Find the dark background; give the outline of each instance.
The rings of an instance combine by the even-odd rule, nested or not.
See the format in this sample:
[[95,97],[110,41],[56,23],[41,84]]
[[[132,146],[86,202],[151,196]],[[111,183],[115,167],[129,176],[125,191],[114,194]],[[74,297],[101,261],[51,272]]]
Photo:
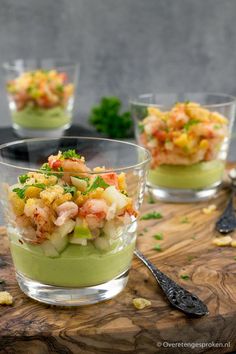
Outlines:
[[[236,59],[235,55],[236,45],[236,0],[230,0],[39,0],[0,0],[0,62],[18,58],[47,58],[52,57],[76,60],[81,63],[81,74],[78,88],[75,120],[86,125],[89,109],[104,95],[118,95],[127,105],[128,97],[141,93],[155,91],[161,92],[186,91],[212,91],[236,94]],[[4,91],[3,74],[1,71],[0,84],[0,126],[9,125],[9,116]]]

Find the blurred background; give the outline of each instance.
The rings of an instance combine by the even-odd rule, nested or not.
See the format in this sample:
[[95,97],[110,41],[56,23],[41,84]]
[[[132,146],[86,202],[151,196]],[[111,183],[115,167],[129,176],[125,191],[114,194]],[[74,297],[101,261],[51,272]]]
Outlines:
[[[43,0],[1,0],[0,21],[0,62],[21,58],[45,58],[54,57],[79,61],[81,66],[80,79],[77,93],[75,121],[86,126],[89,112],[102,96],[113,95],[121,98],[126,107],[128,102],[128,97],[141,93],[154,91],[158,92],[191,91],[210,91],[236,94],[236,60],[234,54],[236,47],[236,29],[235,23],[236,0],[87,0],[59,0],[55,1]],[[0,84],[0,106],[1,126],[11,125],[4,89],[3,72],[1,71]]]

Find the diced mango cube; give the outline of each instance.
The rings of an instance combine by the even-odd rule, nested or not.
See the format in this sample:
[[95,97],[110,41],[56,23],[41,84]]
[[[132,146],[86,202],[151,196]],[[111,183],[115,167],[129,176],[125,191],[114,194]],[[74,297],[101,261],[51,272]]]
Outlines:
[[207,149],[209,145],[209,144],[208,140],[204,139],[202,139],[199,144],[199,147],[202,149]]
[[230,246],[232,241],[232,238],[230,236],[226,236],[224,237],[219,237],[212,240],[214,241],[212,241],[214,245],[219,246]]
[[42,189],[34,186],[29,186],[26,190],[25,192],[25,196],[28,198],[36,198],[41,194],[39,193],[43,190]]
[[177,138],[174,140],[174,144],[181,148],[186,146],[188,143],[188,135],[185,133],[182,134]]
[[132,302],[135,308],[139,310],[143,309],[148,306],[151,306],[151,301],[148,300],[144,298],[134,298]]

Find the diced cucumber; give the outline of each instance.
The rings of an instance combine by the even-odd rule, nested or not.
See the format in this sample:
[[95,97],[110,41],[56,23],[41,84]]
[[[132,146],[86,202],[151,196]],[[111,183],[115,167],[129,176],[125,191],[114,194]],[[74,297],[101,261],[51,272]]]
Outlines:
[[87,183],[86,180],[74,177],[71,177],[71,181],[74,186],[80,191],[82,192],[86,191],[87,187]]
[[66,224],[64,224],[59,227],[57,227],[57,233],[59,233],[62,238],[66,236],[73,231],[74,228],[76,223],[75,222],[74,220],[69,219],[69,220],[64,223]]
[[55,232],[51,235],[50,240],[50,241],[57,251],[60,253],[64,250],[68,243],[68,236],[61,237],[60,233],[56,232]]
[[59,256],[59,254],[53,244],[48,240],[44,241],[41,245],[41,246],[43,250],[45,255],[52,258],[55,258]]
[[96,248],[103,251],[107,251],[109,250],[111,246],[109,240],[105,237],[99,237],[94,240],[94,244]]
[[121,236],[122,234],[123,229],[119,223],[118,223],[114,220],[110,220],[105,223],[103,230],[105,234],[108,238],[115,239]]
[[69,240],[70,243],[74,244],[78,244],[84,246],[88,245],[87,244],[87,239],[80,238],[71,236]]
[[93,236],[89,228],[85,226],[77,226],[76,224],[73,235],[74,238],[85,239],[89,239],[93,238]]

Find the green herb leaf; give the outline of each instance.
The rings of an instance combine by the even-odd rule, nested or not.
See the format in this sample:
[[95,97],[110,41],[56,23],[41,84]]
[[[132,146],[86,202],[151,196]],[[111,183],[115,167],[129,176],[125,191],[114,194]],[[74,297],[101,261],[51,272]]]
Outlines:
[[187,257],[188,261],[191,262],[195,257],[190,255],[188,256]]
[[76,187],[74,186],[65,185],[64,187],[63,185],[64,193],[70,193],[74,196],[77,191]]
[[140,123],[138,123],[138,127],[141,134],[142,133],[144,132],[144,124]]
[[132,136],[132,129],[133,123],[130,112],[126,112],[122,113],[120,111],[122,106],[121,101],[118,97],[103,97],[101,100],[99,105],[94,107],[91,112],[89,119],[89,122],[95,127],[97,131],[102,133],[111,138],[124,138]]
[[158,234],[153,235],[154,238],[158,240],[163,240],[163,234],[162,233],[158,233]]
[[157,219],[161,219],[162,217],[163,216],[159,213],[155,211],[153,212],[151,212],[143,215],[140,219],[140,220],[144,220]]
[[189,217],[183,217],[180,221],[180,223],[185,224],[190,222],[188,218]]
[[182,274],[180,277],[184,280],[189,280],[190,279],[189,275],[185,274]]
[[46,185],[41,183],[37,183],[30,185],[26,185],[22,188],[14,188],[13,191],[14,192],[17,194],[20,199],[24,199],[25,197],[25,193],[26,189],[32,186],[35,187],[42,189],[45,189],[46,187]]
[[84,177],[76,176],[72,176],[75,178],[86,181],[88,183],[90,179],[89,177]]
[[23,184],[30,178],[28,175],[20,175],[18,178],[20,183]]
[[215,125],[212,127],[216,130],[220,129],[222,127],[219,125]]
[[[48,163],[44,163],[40,169],[43,173],[49,176],[53,175],[57,177],[58,177],[58,178],[63,176],[63,173],[55,173],[57,171],[59,172],[63,172],[63,168],[61,167],[57,168],[59,169],[52,170]],[[54,174],[53,172],[51,171],[54,171]]]
[[147,202],[150,204],[155,204],[155,201],[152,195],[151,196],[151,192],[148,196],[148,198]]
[[158,244],[157,244],[152,248],[156,251],[161,252],[162,250],[160,245]]
[[93,182],[84,193],[85,194],[87,194],[96,189],[100,187],[100,188],[104,188],[104,189],[108,187],[109,187],[109,183],[108,185],[101,176],[96,176],[96,177]]
[[183,127],[184,130],[187,131],[191,128],[190,127],[199,123],[200,123],[200,121],[196,119],[192,119],[188,121]]
[[65,150],[62,154],[62,157],[65,159],[77,158],[80,159],[81,157],[81,155],[77,154],[75,150],[74,149],[70,149],[66,151]]

